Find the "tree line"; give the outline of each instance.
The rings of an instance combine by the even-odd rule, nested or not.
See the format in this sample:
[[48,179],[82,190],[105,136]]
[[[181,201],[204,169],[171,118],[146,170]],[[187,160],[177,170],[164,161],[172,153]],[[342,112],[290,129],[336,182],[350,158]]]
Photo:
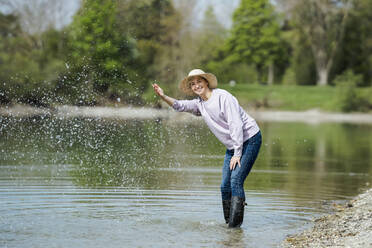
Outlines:
[[[270,0],[242,0],[233,15],[233,23],[230,29],[219,22],[211,6],[205,11],[202,22],[194,24],[196,0],[185,1],[179,0],[82,0],[80,8],[70,24],[60,29],[53,24],[53,17],[62,18],[56,7],[62,1],[36,1],[40,5],[26,5],[18,0],[0,0],[0,5],[10,7],[8,13],[0,13],[0,104],[25,103],[40,106],[49,106],[56,103],[64,104],[89,105],[120,103],[129,104],[146,104],[155,100],[150,87],[152,82],[160,82],[166,90],[176,94],[177,83],[191,68],[201,68],[216,74],[220,83],[227,83],[233,80],[237,83],[312,85],[346,85],[350,87],[366,87],[372,85],[372,2],[367,0],[276,0],[275,5]],[[40,14],[29,17],[37,8]],[[36,24],[26,19],[34,20],[41,19]]]

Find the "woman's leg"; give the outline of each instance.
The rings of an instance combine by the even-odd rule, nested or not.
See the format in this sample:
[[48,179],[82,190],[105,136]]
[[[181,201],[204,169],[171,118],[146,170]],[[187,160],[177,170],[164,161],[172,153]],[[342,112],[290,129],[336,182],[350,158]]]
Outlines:
[[262,141],[260,132],[245,142],[243,146],[243,151],[241,159],[241,167],[237,166],[234,169],[231,174],[231,188],[232,192],[230,212],[229,219],[229,227],[240,227],[243,221],[244,215],[245,196],[244,189],[243,185],[245,180],[249,173],[257,157]]
[[246,178],[250,172],[257,157],[259,152],[262,141],[261,133],[260,132],[248,140],[244,143],[242,155],[241,160],[241,167],[237,166],[235,168],[231,173],[231,186],[232,196],[237,196],[241,198],[245,199],[245,194],[243,186]]
[[232,158],[233,154],[234,153],[228,150],[227,149],[225,156],[224,162],[222,170],[222,174],[221,191],[222,200],[230,200],[231,198],[231,171],[229,166],[231,158]]
[[225,156],[222,172],[221,193],[222,198],[223,212],[226,224],[227,223],[229,223],[229,219],[231,202],[231,179],[230,181],[231,176],[231,172],[229,166],[230,161],[233,154],[232,152],[227,150]]

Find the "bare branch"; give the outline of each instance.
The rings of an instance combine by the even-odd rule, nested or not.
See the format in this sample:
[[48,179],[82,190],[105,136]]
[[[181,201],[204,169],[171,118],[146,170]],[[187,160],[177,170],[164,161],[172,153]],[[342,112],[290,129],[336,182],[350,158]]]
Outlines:
[[37,34],[42,32],[50,28],[54,28],[56,29],[61,27],[65,21],[67,15],[71,10],[65,1],[57,0],[0,0],[0,6],[8,10],[12,13],[19,17],[22,28],[25,32],[32,34]]

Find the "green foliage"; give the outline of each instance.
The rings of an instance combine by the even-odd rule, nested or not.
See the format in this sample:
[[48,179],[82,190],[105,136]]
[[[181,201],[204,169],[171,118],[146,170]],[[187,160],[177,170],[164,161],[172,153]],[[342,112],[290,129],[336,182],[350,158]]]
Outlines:
[[338,103],[341,111],[345,112],[358,111],[364,112],[368,111],[372,108],[372,104],[368,100],[367,98],[363,97],[359,94],[358,94],[356,86],[361,84],[364,76],[354,74],[352,70],[347,70],[342,74],[336,77],[334,80],[335,85],[337,86],[339,98],[338,99]]
[[[181,98],[182,97],[178,88],[178,82],[192,69],[197,68],[201,68],[206,71],[210,71],[219,75],[221,75],[226,71],[224,67],[219,65],[217,61],[220,61],[219,54],[221,46],[225,43],[228,35],[228,31],[219,21],[212,6],[209,6],[204,13],[203,18],[199,25],[193,25],[196,13],[193,5],[183,1],[183,5],[180,7],[180,15],[182,15],[180,30],[178,36],[179,44],[175,50],[174,57],[174,69],[177,73],[175,80],[172,87],[178,91],[174,91],[177,98],[177,92]],[[223,78],[219,78],[220,82],[226,80]]]
[[233,54],[230,55],[234,60],[247,62],[259,65],[267,64],[268,62],[273,60],[278,50],[279,38],[279,26],[275,20],[273,8],[268,1],[264,0],[255,1],[249,0],[243,0],[238,8],[235,12],[233,18],[234,24],[232,30],[232,36],[230,39],[228,44],[230,49]]
[[99,100],[98,96],[105,96],[112,99],[122,98],[129,102],[132,101],[140,101],[137,92],[141,92],[141,81],[134,80],[136,74],[133,70],[132,64],[136,56],[135,45],[134,40],[127,35],[116,30],[119,25],[117,22],[116,1],[112,0],[105,1],[95,0],[84,0],[79,12],[75,17],[73,22],[69,30],[69,48],[71,52],[67,62],[70,66],[70,70],[65,76],[64,80],[60,81],[59,89],[63,92],[71,94],[70,88],[76,89],[72,94],[72,98],[78,98],[76,103],[83,104],[96,104]]
[[215,14],[212,6],[209,6],[204,15],[203,20],[201,24],[201,27],[195,35],[197,37],[195,41],[197,43],[196,56],[198,60],[197,63],[199,63],[203,69],[205,65],[215,54],[215,53],[226,40],[227,36],[227,31],[218,20]]
[[313,85],[315,85],[317,80],[316,71],[314,60],[311,48],[311,46],[303,33],[299,30],[294,27],[295,25],[292,21],[286,24],[285,30],[281,33],[283,34],[283,38],[290,47],[290,57],[289,62],[287,66],[283,80],[282,79],[283,84]]
[[[148,86],[155,80],[160,81],[162,85],[173,85],[177,77],[175,70],[175,49],[177,46],[178,34],[180,23],[180,17],[170,0],[129,0],[118,2],[118,25],[117,29],[119,33],[125,33],[131,36],[136,40],[137,58],[132,63],[140,75],[143,82],[141,93],[147,89],[153,93],[152,89]],[[153,102],[153,98],[144,96],[145,101]]]
[[298,85],[315,85],[317,80],[317,76],[316,69],[312,53],[311,52],[311,47],[305,44],[307,43],[302,39],[300,39],[299,43],[295,45],[296,47],[293,53],[292,61],[291,65],[293,68],[295,72],[296,77],[296,81]]
[[219,83],[228,83],[233,80],[237,83],[254,83],[258,82],[258,76],[255,67],[242,62],[243,63],[234,63],[224,58],[225,54],[219,54],[222,46],[228,39],[226,30],[218,21],[211,6],[206,11],[199,33],[197,35],[198,38],[196,42],[199,42],[196,56],[199,57],[201,65],[200,67],[212,72],[217,76]]
[[21,29],[17,16],[16,16],[12,14],[4,15],[4,14],[0,12],[0,36],[3,38],[9,37],[13,37],[18,35],[21,33]]
[[285,72],[283,76],[282,83],[284,85],[296,85],[296,75],[294,71],[290,66]]
[[338,76],[334,79],[334,83],[336,86],[340,86],[348,84],[355,86],[358,86],[362,84],[363,80],[363,76],[358,74],[354,74],[354,72],[353,71],[349,69],[342,74]]
[[313,1],[299,0],[294,3],[292,10],[292,22],[297,30],[306,42],[303,42],[305,50],[307,46],[308,46],[316,66],[317,80],[317,85],[322,86],[329,84],[331,71],[335,62],[336,54],[343,36],[345,25],[350,7],[342,0],[329,1],[317,0]]
[[227,60],[233,63],[240,62],[254,65],[260,70],[272,65],[279,57],[282,52],[283,44],[281,39],[279,25],[273,7],[268,0],[242,0],[240,5],[234,13],[233,19],[234,23],[232,29],[232,34],[228,41],[226,49],[227,55]]
[[[238,84],[234,87],[225,84],[218,87],[226,89],[238,98],[239,102],[246,108],[268,108],[278,110],[283,110],[304,111],[312,109],[319,109],[325,111],[339,111],[337,88],[331,86],[323,87],[309,86],[287,85],[271,85],[273,86],[254,84]],[[367,89],[363,89],[363,93],[368,90]]]
[[[243,100],[255,98],[260,106],[295,109],[316,107],[316,101],[320,101],[321,108],[327,110],[368,111],[372,100],[370,90],[358,88],[372,85],[372,24],[372,2],[368,0],[353,0],[345,27],[344,38],[338,42],[332,42],[333,37],[340,37],[340,30],[332,29],[326,35],[316,34],[310,39],[308,31],[312,30],[313,15],[319,12],[313,2],[305,3],[313,9],[308,10],[302,6],[288,1],[290,9],[300,8],[298,12],[286,16],[287,20],[281,21],[278,9],[267,0],[243,0],[234,13],[232,30],[228,30],[219,22],[212,7],[208,7],[200,26],[196,27],[188,25],[195,14],[193,7],[176,10],[171,0],[83,0],[81,8],[70,26],[62,30],[47,30],[36,35],[23,32],[17,16],[0,14],[0,105],[18,102],[42,106],[47,106],[56,102],[82,105],[105,104],[110,101],[132,104],[153,103],[157,101],[150,86],[152,82],[159,82],[168,94],[177,96],[179,79],[190,69],[199,67],[216,74],[220,83],[227,84],[233,79],[238,85],[231,90],[240,89]],[[315,91],[310,87],[295,87],[295,85],[315,85],[317,80],[317,69],[315,65],[319,62],[314,53],[323,41],[325,54],[332,54],[333,46],[340,46],[337,55],[328,60],[332,62],[328,77],[337,85],[333,91],[328,87],[322,91]],[[265,74],[274,64],[275,82],[283,82],[283,90],[269,87],[247,93],[251,88],[241,85],[267,82],[269,77]],[[339,25],[343,16],[341,7],[336,9],[337,15],[331,16],[327,25]],[[301,99],[307,99],[310,103],[303,103]],[[305,94],[315,94],[308,98]],[[332,91],[336,96],[327,94]]]
[[334,73],[339,74],[348,69],[352,69],[355,73],[363,75],[363,79],[362,86],[368,86],[372,85],[372,10],[372,1],[368,0],[353,0],[353,8],[351,9],[349,18],[346,26],[345,35],[342,46],[338,55],[338,60],[335,67]]
[[212,71],[217,77],[219,83],[228,83],[232,80],[239,84],[243,83],[247,83],[252,84],[258,82],[258,75],[255,67],[243,63],[239,64],[232,64],[224,60],[222,61],[213,61],[209,63],[206,67],[207,71]]
[[174,60],[178,29],[180,21],[178,13],[174,9],[171,1],[153,0],[136,1],[132,0],[125,1],[111,0],[107,1],[95,0],[84,0],[80,10],[75,16],[72,24],[64,30],[60,31],[51,30],[42,34],[32,35],[23,33],[16,17],[0,15],[0,32],[1,36],[0,51],[0,81],[0,103],[23,102],[41,105],[46,105],[55,101],[62,103],[85,105],[105,103],[107,99],[132,104],[143,103],[142,95],[154,79],[164,81],[169,85],[175,81],[176,76]]
[[40,35],[35,34],[33,35],[26,34],[21,31],[17,18],[6,16],[0,16],[0,22],[2,25],[0,41],[0,78],[1,82],[0,89],[0,103],[6,103],[17,102],[30,104],[40,106],[46,106],[55,101],[54,94],[55,83],[58,76],[58,72],[65,68],[60,58],[62,51],[61,39],[63,41],[63,34],[54,30],[49,30]]

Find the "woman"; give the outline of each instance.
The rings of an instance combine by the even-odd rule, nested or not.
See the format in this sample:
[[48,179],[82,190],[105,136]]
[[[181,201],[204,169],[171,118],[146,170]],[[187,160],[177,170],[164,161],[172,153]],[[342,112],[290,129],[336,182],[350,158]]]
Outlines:
[[177,111],[182,112],[189,112],[197,116],[202,116],[204,120],[212,132],[227,148],[224,161],[222,176],[221,190],[223,210],[225,220],[229,227],[238,227],[242,224],[244,215],[245,195],[243,185],[257,157],[261,144],[261,135],[260,130],[254,119],[247,114],[238,103],[237,99],[228,92],[217,88],[217,78],[213,74],[205,72],[199,69],[193,69],[181,82],[180,87],[183,92],[189,95],[194,95],[199,96],[195,99],[191,100],[177,100],[164,94],[163,90],[156,84],[153,84],[154,91],[163,100]]

